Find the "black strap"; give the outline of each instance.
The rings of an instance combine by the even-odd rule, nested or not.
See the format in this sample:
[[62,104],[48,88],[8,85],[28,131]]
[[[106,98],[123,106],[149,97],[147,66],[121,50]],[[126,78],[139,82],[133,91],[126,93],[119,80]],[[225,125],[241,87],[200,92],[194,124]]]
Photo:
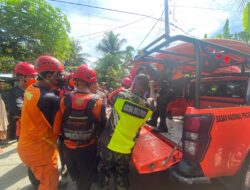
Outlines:
[[71,99],[73,95],[73,93],[69,93],[71,94],[66,95],[64,101],[65,109],[63,115],[63,121],[66,121],[71,113],[72,102]]

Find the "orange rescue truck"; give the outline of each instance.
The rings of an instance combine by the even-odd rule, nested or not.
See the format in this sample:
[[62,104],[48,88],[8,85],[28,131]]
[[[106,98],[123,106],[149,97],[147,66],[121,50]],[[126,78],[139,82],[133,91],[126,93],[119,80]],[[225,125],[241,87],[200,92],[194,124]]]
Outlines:
[[164,36],[164,35],[143,49],[142,54],[134,58],[134,67],[145,64],[160,64],[171,71],[178,71],[192,78],[187,86],[185,86],[183,96],[178,97],[167,105],[167,109],[173,115],[182,116],[178,119],[168,120],[168,126],[172,130],[167,134],[151,132],[151,126],[145,125],[142,129],[133,152],[132,160],[139,173],[150,173],[169,169],[171,177],[177,180],[188,184],[207,183],[215,178],[223,179],[227,182],[232,181],[231,178],[235,179],[233,189],[244,190],[250,189],[250,74],[249,70],[250,62],[250,46],[246,44],[236,41],[219,39],[209,39],[201,40],[180,35],[172,37]]

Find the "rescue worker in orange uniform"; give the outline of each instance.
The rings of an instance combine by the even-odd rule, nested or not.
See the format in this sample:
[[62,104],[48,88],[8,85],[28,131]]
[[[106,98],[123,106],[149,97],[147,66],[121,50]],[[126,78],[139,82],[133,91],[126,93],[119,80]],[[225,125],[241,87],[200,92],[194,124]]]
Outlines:
[[76,186],[78,190],[89,190],[92,182],[96,168],[97,148],[97,138],[104,127],[106,119],[105,112],[105,105],[103,100],[96,95],[90,93],[89,84],[95,82],[96,82],[96,71],[85,65],[81,65],[76,70],[74,77],[76,91],[63,97],[60,101],[55,117],[54,126],[55,133],[61,132],[64,139],[64,146],[65,160],[68,171],[73,181],[76,181]]
[[108,102],[112,107],[114,103],[113,96],[118,93],[122,90],[125,89],[129,89],[131,85],[132,81],[129,77],[124,77],[126,78],[123,78],[121,82],[122,86],[110,93],[110,95],[108,97]]
[[69,74],[64,77],[65,84],[63,85],[62,89],[59,89],[59,97],[61,97],[65,95],[66,94],[70,94],[73,90],[74,92],[74,82],[73,78],[74,74],[75,73],[71,72]]
[[57,190],[59,178],[58,165],[57,161],[58,157],[57,147],[56,143],[58,135],[53,133],[52,125],[53,121],[53,111],[57,102],[58,98],[52,91],[57,88],[60,83],[64,69],[62,63],[55,58],[50,56],[40,56],[36,61],[35,67],[38,72],[38,82],[28,87],[25,92],[21,118],[21,130],[17,149],[20,158],[23,162],[26,165],[30,168],[39,182],[40,182],[38,190]]
[[16,78],[17,78],[19,83],[17,87],[14,87],[10,90],[8,98],[9,98],[8,103],[9,103],[8,108],[9,116],[8,114],[9,126],[9,139],[12,140],[17,139],[17,138],[19,131],[19,120],[21,115],[21,111],[23,103],[23,98],[25,89],[30,85],[36,82],[36,78],[37,72],[32,64],[31,64],[27,62],[18,62],[14,69],[14,74]]
[[[74,74],[75,73],[71,72],[64,76],[64,82],[63,86],[59,89],[58,88],[59,93],[59,97],[62,97],[71,93],[74,91],[74,85],[75,87],[74,80]],[[63,178],[67,179],[66,178],[68,174],[66,165],[64,155],[63,137],[60,133],[58,140],[58,148],[60,160],[61,166],[60,170],[60,174],[62,178],[61,180],[61,182]]]

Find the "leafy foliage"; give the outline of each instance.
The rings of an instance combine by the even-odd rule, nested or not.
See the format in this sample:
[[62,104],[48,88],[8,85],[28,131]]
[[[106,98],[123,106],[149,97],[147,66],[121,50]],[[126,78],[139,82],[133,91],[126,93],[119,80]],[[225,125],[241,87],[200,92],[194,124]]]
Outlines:
[[1,20],[0,29],[0,55],[11,56],[17,61],[24,60],[33,60],[39,55],[43,54],[47,54],[52,55],[62,60],[68,58],[70,54],[71,42],[70,38],[67,36],[70,31],[70,25],[65,15],[58,9],[53,8],[51,5],[44,0],[35,1],[31,0],[2,0],[0,4],[0,16]]
[[120,34],[115,34],[111,31],[104,34],[104,38],[101,41],[97,46],[97,50],[101,51],[104,55],[107,54],[115,55],[120,56],[123,54],[123,51],[121,51],[121,48],[124,43],[126,43],[126,39],[119,39]]
[[245,0],[241,0],[239,3],[239,7],[243,7],[245,6],[244,10],[243,8],[242,21],[243,31],[234,34],[230,34],[229,25],[229,20],[227,19],[225,24],[223,28],[223,34],[218,34],[214,37],[218,38],[233,39],[241,41],[248,43],[249,43],[250,39],[250,2],[248,2]]
[[0,71],[4,73],[8,73],[12,72],[13,68],[15,65],[15,59],[14,61],[13,57],[5,56],[0,56]]
[[108,88],[112,87],[115,88],[119,86],[121,78],[126,74],[126,72],[123,68],[121,60],[115,55],[108,54],[98,61],[97,62],[96,66],[97,76],[98,81],[103,81],[107,82],[107,84]]
[[128,73],[127,67],[129,62],[132,60],[133,56],[132,51],[133,53],[134,49],[132,46],[127,46],[124,51],[122,48],[126,41],[126,39],[119,39],[120,35],[119,34],[115,34],[111,31],[107,33],[105,33],[104,37],[97,46],[97,50],[101,51],[103,53],[104,57],[97,61],[96,64],[96,68],[98,81],[103,82],[103,81],[107,82],[107,87],[110,88],[116,88],[121,85],[120,84],[121,79]]
[[242,23],[244,32],[250,33],[250,1],[245,7],[243,12],[243,16]]
[[229,26],[229,19],[227,19],[225,24],[223,28],[223,38],[228,39],[230,39],[231,38]]
[[90,55],[85,53],[82,53],[82,49],[83,50],[81,46],[79,41],[77,40],[72,40],[72,44],[71,49],[70,57],[69,59],[65,61],[65,66],[77,66],[82,64],[86,64],[88,61],[89,63],[88,58],[89,56],[90,58]]

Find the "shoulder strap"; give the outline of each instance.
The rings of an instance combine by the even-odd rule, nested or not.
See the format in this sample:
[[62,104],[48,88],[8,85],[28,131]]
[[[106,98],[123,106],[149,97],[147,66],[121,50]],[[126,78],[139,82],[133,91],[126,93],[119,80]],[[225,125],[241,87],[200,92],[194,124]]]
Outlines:
[[87,114],[88,116],[91,120],[92,121],[96,122],[96,120],[92,113],[92,111],[99,97],[99,96],[95,94],[91,94],[93,95],[90,95],[90,97],[87,107]]
[[65,95],[64,101],[65,109],[63,115],[63,119],[64,121],[67,120],[67,119],[69,116],[71,112],[72,103],[71,99],[73,95],[73,93],[69,93],[71,94]]

